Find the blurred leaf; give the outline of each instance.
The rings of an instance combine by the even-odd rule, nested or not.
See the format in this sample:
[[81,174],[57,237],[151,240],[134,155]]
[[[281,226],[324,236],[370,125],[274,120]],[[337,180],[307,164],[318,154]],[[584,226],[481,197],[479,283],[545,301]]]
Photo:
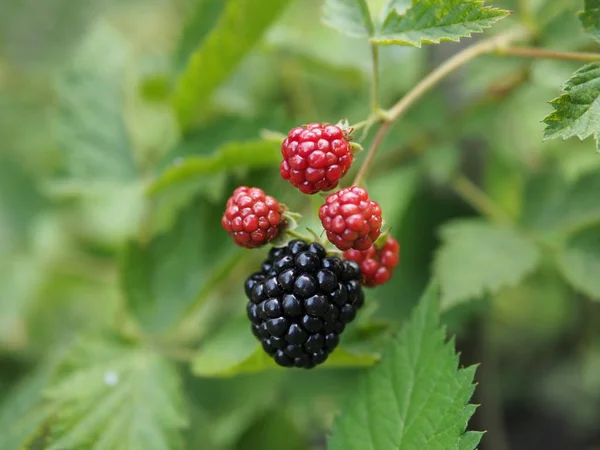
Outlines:
[[376,43],[386,45],[398,44],[419,47],[423,44],[435,44],[445,41],[458,42],[461,37],[470,37],[472,33],[478,33],[491,26],[496,22],[511,13],[505,10],[484,6],[482,0],[421,0],[416,2],[403,14],[395,10],[390,11],[381,28],[371,40]]
[[359,37],[372,36],[374,32],[374,27],[366,0],[325,0],[323,9],[322,20],[325,24],[338,31],[347,35]]
[[37,186],[37,181],[16,161],[0,152],[0,253],[5,254],[14,249],[23,247],[27,240],[35,219],[46,204]]
[[460,162],[460,150],[455,144],[444,144],[433,146],[426,151],[420,160],[420,164],[431,179],[435,182],[441,184],[446,183],[457,170]]
[[507,162],[507,159],[495,152],[490,154],[487,158],[486,166],[484,170],[484,192],[491,198],[493,202],[511,217],[518,217],[521,211],[524,186],[524,176],[523,171],[519,170],[514,163]]
[[244,142],[230,142],[217,149],[214,153],[206,156],[193,156],[175,160],[173,166],[165,170],[150,187],[150,193],[155,194],[161,191],[192,179],[215,175],[220,172],[227,171],[238,168],[278,167],[281,160],[280,149],[282,143],[278,140],[257,140]]
[[564,198],[556,210],[557,218],[556,227],[564,229],[566,231],[575,231],[600,222],[600,202],[598,202],[598,194],[600,191],[600,177],[598,173],[590,173],[582,177],[570,186],[565,192]]
[[[536,348],[548,348],[552,342],[558,341],[570,327],[574,326],[577,319],[577,313],[573,305],[573,299],[568,286],[563,280],[555,267],[548,261],[542,261],[540,267],[516,286],[506,288],[491,298],[491,310],[487,310],[490,318],[490,335],[493,342],[500,348],[505,348],[519,360],[518,354],[528,354],[535,353]],[[518,349],[523,345],[524,338],[528,343],[527,348]]]
[[104,22],[99,22],[79,47],[68,67],[63,70],[56,83],[56,90],[59,104],[56,127],[58,142],[66,157],[70,176],[87,180],[111,180],[126,181],[135,179],[137,171],[131,149],[123,114],[125,98],[124,91],[125,68],[127,61],[127,45],[117,32]]
[[264,32],[288,3],[288,0],[230,0],[227,4],[219,20],[211,32],[202,43],[198,43],[197,49],[191,56],[185,69],[177,79],[172,98],[172,102],[178,116],[180,124],[185,127],[191,122],[197,109],[206,102],[217,87],[227,79],[235,68],[259,39]]
[[584,11],[580,12],[578,16],[581,23],[586,33],[598,41],[600,41],[600,0],[585,0],[584,5]]
[[39,290],[41,282],[46,275],[37,259],[31,255],[14,254],[3,254],[0,260],[0,348],[15,349],[23,349],[28,342],[28,324],[25,317],[31,306],[35,293]]
[[43,425],[51,418],[52,412],[51,408],[43,404],[42,390],[48,385],[52,372],[52,366],[43,364],[26,377],[21,380],[18,385],[14,386],[9,394],[0,405],[0,442],[0,447],[4,450],[20,450],[26,447],[31,441],[35,439]]
[[523,209],[524,213],[523,221],[525,225],[542,232],[557,232],[563,234],[573,233],[600,223],[600,202],[598,202],[598,192],[600,192],[600,177],[595,171],[581,177],[571,184],[567,184],[560,175],[550,172],[534,178],[530,181],[526,189],[525,200]]
[[3,54],[11,60],[20,65],[38,69],[44,65],[56,63],[62,60],[80,39],[95,16],[105,7],[106,1],[82,0],[75,2],[68,0],[48,0],[40,3],[35,0],[2,2],[2,13],[0,17],[0,41],[2,41]]
[[559,256],[558,261],[558,266],[567,280],[578,290],[596,300],[600,300],[600,228],[592,228],[581,232],[571,237]]
[[434,269],[441,286],[442,298],[441,303],[443,309],[450,308],[456,304],[478,297],[487,292],[496,293],[500,288],[518,283],[525,275],[534,270],[538,263],[540,256],[536,246],[513,229],[499,227],[480,220],[454,220],[441,228],[442,245],[436,256]]
[[206,37],[210,32],[227,4],[227,2],[222,0],[194,0],[194,4],[188,13],[190,16],[188,20],[185,24],[179,38],[179,42],[175,51],[175,60],[177,68],[184,69],[187,63],[189,58],[197,47]]
[[220,227],[221,208],[216,208],[200,198],[188,206],[180,215],[176,224],[165,233],[156,237],[147,243],[130,242],[125,250],[121,267],[121,278],[128,310],[132,313],[147,332],[160,333],[183,317],[190,306],[195,302],[203,301],[202,293],[210,289],[226,274],[228,269],[238,258],[233,245],[226,245],[230,242],[227,235]]
[[400,333],[389,345],[383,355],[381,363],[365,373],[340,414],[336,419],[328,446],[329,450],[347,450],[373,448],[380,450],[398,450],[422,448],[461,449],[474,448],[483,434],[478,432],[465,432],[465,426],[475,409],[475,405],[467,404],[474,390],[473,378],[475,366],[457,370],[458,356],[455,352],[453,342],[445,343],[444,333],[439,324],[438,288],[430,285],[412,316],[410,322],[401,329]]
[[179,375],[174,364],[150,351],[115,339],[87,338],[77,342],[68,354],[59,370],[55,381],[46,391],[47,398],[52,402],[56,410],[52,426],[52,442],[48,450],[62,450],[66,448],[88,448],[92,442],[95,448],[109,448],[115,450],[172,450],[185,448],[179,430],[187,425],[183,394],[181,390]]
[[377,201],[386,213],[385,217],[386,225],[393,227],[399,226],[408,205],[414,196],[419,185],[418,168],[414,165],[405,165],[393,171],[379,175],[368,180],[368,188],[370,197]]
[[[210,377],[228,377],[240,374],[256,373],[271,370],[286,370],[276,364],[270,356],[266,354],[255,338],[251,333],[249,319],[244,315],[235,318],[223,327],[203,345],[193,363],[192,368],[193,373],[199,376]],[[366,366],[371,365],[379,359],[373,354],[352,354],[342,347],[336,349],[320,367],[330,368]]]
[[600,151],[600,144],[598,140],[600,133],[600,63],[594,63],[581,67],[566,83],[563,89],[563,94],[550,102],[555,110],[543,120],[547,126],[544,132],[544,139],[560,138],[565,139],[576,136],[581,140],[593,135],[596,141],[598,150]]
[[280,450],[285,441],[285,450],[309,450],[311,447],[305,442],[305,438],[300,432],[292,421],[278,410],[273,410],[259,418],[242,436],[235,446],[235,450]]

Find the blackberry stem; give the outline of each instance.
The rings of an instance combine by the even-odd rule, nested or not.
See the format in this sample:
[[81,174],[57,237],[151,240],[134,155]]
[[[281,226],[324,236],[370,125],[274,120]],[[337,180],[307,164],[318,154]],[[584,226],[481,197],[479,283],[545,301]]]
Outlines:
[[532,58],[538,58],[589,62],[600,61],[600,55],[599,53],[567,52],[557,51],[535,48],[521,47],[514,47],[512,48],[501,48],[496,50],[496,54],[503,56],[516,56]]
[[389,117],[382,125],[378,131],[363,163],[354,180],[353,185],[359,185],[367,173],[377,151],[392,124],[408,110],[417,100],[434,87],[449,74],[478,56],[496,52],[506,47],[511,43],[528,36],[527,30],[520,26],[474,44],[457,53],[439,66],[423,79],[391,108],[387,112]]

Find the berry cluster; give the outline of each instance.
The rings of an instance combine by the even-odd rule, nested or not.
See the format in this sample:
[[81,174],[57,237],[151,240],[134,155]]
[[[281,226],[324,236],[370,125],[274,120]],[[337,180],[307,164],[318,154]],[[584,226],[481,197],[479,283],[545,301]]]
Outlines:
[[[318,213],[329,242],[338,248],[329,254],[319,242],[308,243],[309,239],[296,239],[281,247],[292,235],[296,221],[295,214],[259,188],[242,186],[237,188],[229,199],[222,220],[222,226],[232,237],[237,245],[248,248],[257,248],[270,243],[274,245],[260,271],[251,275],[245,282],[245,291],[248,298],[247,312],[252,324],[252,332],[260,341],[265,351],[281,366],[311,368],[325,361],[338,344],[345,326],[355,318],[357,311],[364,303],[363,286],[372,287],[387,283],[399,261],[399,244],[389,236],[381,248],[375,245],[382,232],[382,210],[363,187],[351,186],[328,195]],[[280,167],[280,175],[306,195],[334,189],[350,168],[353,158],[351,139],[351,130],[328,124],[314,123],[292,129],[282,143],[281,151],[283,158]]]
[[353,249],[344,252],[344,258],[358,263],[361,269],[363,278],[363,285],[367,287],[372,287],[386,283],[391,277],[395,268],[399,262],[399,257],[400,247],[397,241],[389,235],[382,247],[378,248],[374,245],[365,251],[361,251]]
[[311,368],[324,362],[328,356],[338,345],[340,336],[346,325],[354,319],[357,311],[365,302],[360,280],[362,275],[358,264],[352,261],[343,261],[334,256],[327,256],[325,249],[318,243],[309,244],[300,240],[293,240],[285,247],[272,249],[262,266],[262,270],[250,276],[245,282],[245,291],[248,298],[247,312],[252,324],[252,332],[260,341],[264,349],[279,365]]

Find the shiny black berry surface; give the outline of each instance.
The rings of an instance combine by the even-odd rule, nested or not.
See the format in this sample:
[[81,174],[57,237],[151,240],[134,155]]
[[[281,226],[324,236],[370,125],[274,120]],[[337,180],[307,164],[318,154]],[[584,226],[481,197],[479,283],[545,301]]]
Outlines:
[[245,282],[245,292],[248,299],[247,311],[253,333],[261,343],[264,350],[281,366],[287,367],[312,368],[324,362],[328,356],[337,346],[345,326],[355,318],[357,311],[364,303],[360,268],[355,262],[342,260],[334,256],[327,256],[324,248],[318,243],[307,243],[300,240],[294,240],[284,247],[271,250],[260,271],[251,275]]

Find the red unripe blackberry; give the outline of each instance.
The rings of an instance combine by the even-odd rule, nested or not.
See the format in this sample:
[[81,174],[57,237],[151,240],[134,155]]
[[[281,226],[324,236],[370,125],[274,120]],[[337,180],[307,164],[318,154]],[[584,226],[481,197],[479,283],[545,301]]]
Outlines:
[[287,138],[283,141],[281,151],[283,156],[283,160],[280,166],[280,172],[282,177],[290,182],[302,192],[306,194],[314,194],[321,191],[327,191],[336,187],[339,181],[348,172],[353,160],[353,155],[350,144],[343,130],[336,126],[327,124],[312,123],[305,126],[295,128],[290,131]]
[[378,248],[374,245],[366,251],[361,251],[353,249],[347,250],[344,254],[345,259],[357,262],[361,266],[363,286],[372,287],[384,284],[390,279],[396,266],[399,262],[400,247],[397,241],[389,235],[382,248]]
[[227,202],[225,211],[222,220],[222,226],[233,238],[237,245],[248,248],[256,248],[266,244],[278,236],[285,222],[282,218],[283,208],[274,197],[266,195],[262,189],[242,186],[237,188]]
[[343,251],[353,249],[364,251],[369,249],[381,233],[382,219],[380,206],[374,201],[369,199],[367,191],[363,188],[356,186],[351,186],[329,195],[326,199],[326,203],[320,207],[319,216],[330,242]]
[[282,248],[273,248],[264,262],[260,271],[250,276],[245,283],[245,292],[248,299],[247,310],[252,332],[261,343],[265,352],[271,356],[278,365],[286,367],[292,366],[309,369],[324,362],[337,346],[346,325],[354,320],[358,309],[365,303],[360,279],[362,275],[358,264],[352,261],[344,261],[334,256],[327,256],[325,250],[320,244],[295,240]]

